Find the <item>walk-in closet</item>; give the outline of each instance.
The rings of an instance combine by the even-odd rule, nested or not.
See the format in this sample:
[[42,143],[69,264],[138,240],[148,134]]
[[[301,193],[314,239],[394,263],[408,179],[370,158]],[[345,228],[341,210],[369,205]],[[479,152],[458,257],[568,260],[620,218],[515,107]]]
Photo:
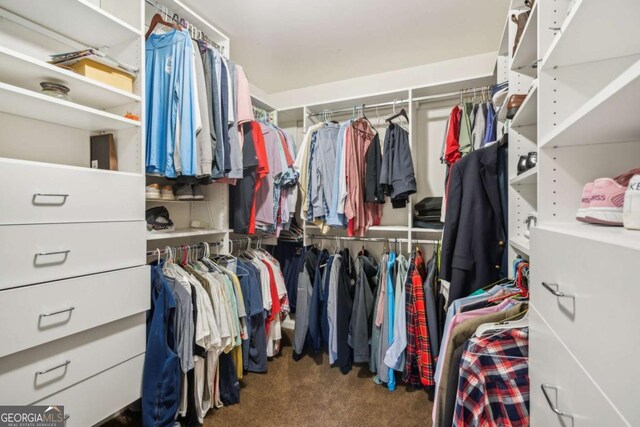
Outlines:
[[634,330],[640,319],[633,305],[640,240],[640,45],[640,3],[629,0],[496,0],[480,2],[422,0],[391,4],[381,0],[319,3],[200,0],[0,0],[0,258],[0,426],[63,427],[332,426],[640,426],[640,371],[633,366],[640,344]]

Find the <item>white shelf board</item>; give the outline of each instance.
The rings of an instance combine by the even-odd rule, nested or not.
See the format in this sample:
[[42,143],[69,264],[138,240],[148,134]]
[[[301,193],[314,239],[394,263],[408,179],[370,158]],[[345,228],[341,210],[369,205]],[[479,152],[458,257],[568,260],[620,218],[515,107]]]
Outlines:
[[[369,227],[368,231],[375,232],[408,232],[409,227],[405,226],[386,226],[373,226]],[[319,229],[318,225],[312,224],[306,224],[306,228],[311,229]],[[342,231],[346,232],[346,229],[332,228],[331,231]]]
[[510,185],[514,186],[519,185],[528,185],[537,184],[537,178],[538,170],[537,166],[530,169],[515,177],[509,180]]
[[[546,70],[566,66],[632,55],[640,53],[640,28],[638,24],[640,17],[640,3],[636,0],[612,0],[608,1],[578,0],[551,44],[542,62],[541,67]],[[608,28],[612,31],[604,30]]]
[[207,200],[173,200],[153,199],[145,198],[145,201],[149,203],[180,203],[185,204],[194,202],[199,203],[207,203],[211,201]]
[[[227,42],[230,40],[228,36],[221,31],[204,18],[196,11],[187,6],[183,1],[177,0],[160,0],[159,3],[166,5],[172,12],[177,13],[180,17],[184,19],[206,34],[211,40],[217,43]],[[194,2],[190,1],[189,3],[193,4]]]
[[537,124],[538,89],[536,84],[529,93],[516,113],[511,123],[511,127],[514,128],[533,125]]
[[0,81],[35,91],[41,90],[40,82],[46,81],[60,83],[70,88],[69,95],[74,102],[99,109],[106,109],[141,101],[140,97],[65,69],[58,67],[4,47],[0,45]]
[[442,234],[444,230],[440,229],[433,229],[416,227],[412,227],[411,229],[412,233],[425,233]]
[[116,45],[126,41],[131,41],[142,36],[142,32],[118,18],[96,6],[88,0],[1,0],[0,7],[41,26],[87,46],[98,48]]
[[557,233],[595,241],[607,245],[622,247],[640,251],[640,230],[628,230],[623,227],[605,226],[583,223],[577,221],[568,223],[546,223],[537,225],[539,228]]
[[512,239],[509,239],[509,244],[517,251],[525,255],[529,256],[530,252],[530,243],[528,239],[524,238],[516,238]]
[[535,77],[537,74],[537,68],[532,67],[537,58],[537,35],[538,13],[538,2],[536,2],[530,14],[521,38],[511,62],[511,70],[520,73]]
[[172,232],[159,232],[157,233],[147,232],[147,241],[156,240],[164,240],[178,238],[189,237],[193,237],[224,234],[228,232],[226,230],[212,229],[178,229]]
[[53,97],[0,82],[0,112],[11,114],[48,122],[91,131],[115,130],[139,127],[141,122],[132,120],[71,102],[58,99]]
[[600,143],[636,141],[640,139],[640,121],[636,110],[632,106],[636,105],[640,96],[640,59],[576,111],[556,127],[554,131],[541,139],[540,147],[553,147],[596,144]]

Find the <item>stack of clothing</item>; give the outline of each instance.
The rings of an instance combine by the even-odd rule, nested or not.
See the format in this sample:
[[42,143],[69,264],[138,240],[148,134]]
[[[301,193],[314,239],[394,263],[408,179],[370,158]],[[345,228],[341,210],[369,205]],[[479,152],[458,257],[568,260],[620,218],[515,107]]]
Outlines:
[[443,227],[441,220],[443,197],[427,197],[416,203],[414,207],[415,211],[413,223],[414,227],[441,230]]

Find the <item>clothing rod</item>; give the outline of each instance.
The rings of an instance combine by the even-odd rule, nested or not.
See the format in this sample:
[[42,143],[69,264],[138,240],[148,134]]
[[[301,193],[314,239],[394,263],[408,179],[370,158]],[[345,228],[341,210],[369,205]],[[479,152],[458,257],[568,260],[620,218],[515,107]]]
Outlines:
[[439,244],[442,242],[439,240],[431,240],[413,239],[410,241],[406,238],[391,238],[369,237],[358,237],[338,236],[324,235],[308,234],[307,237],[311,239],[324,240],[358,241],[372,242],[391,243],[396,243],[394,242],[403,243],[432,244]]
[[[191,245],[167,246],[177,251],[187,249],[200,249],[204,248],[203,242]],[[167,254],[166,246],[163,248],[159,248],[151,251],[147,251],[146,254],[147,257],[156,255],[155,256]],[[212,246],[222,246],[223,242],[221,241],[217,241],[213,242],[205,242]]]
[[[180,21],[178,18],[176,21],[175,16],[181,17],[176,13],[172,12],[169,8],[165,6],[167,10],[163,10],[158,4],[158,2],[153,2],[149,0],[145,0],[145,2],[157,10],[162,13],[168,13],[170,19],[180,25]],[[211,40],[206,34],[193,24],[189,23],[191,27],[195,28],[195,30],[205,36],[206,36],[206,42],[216,48],[222,53],[224,48]]]
[[[464,89],[457,91],[439,94],[420,97],[412,99],[412,102],[418,102],[430,100],[443,99],[460,96],[466,93],[473,94],[474,91],[490,89],[495,85],[488,85],[474,88]],[[352,112],[354,108],[358,111],[362,111],[362,105],[355,105],[354,107],[350,107],[331,110],[325,110],[317,112],[308,113],[308,117],[321,116],[325,114],[325,112],[331,113]],[[397,100],[375,104],[364,104],[364,110],[373,109],[377,108],[402,104],[406,104],[410,101],[407,99],[402,100]]]

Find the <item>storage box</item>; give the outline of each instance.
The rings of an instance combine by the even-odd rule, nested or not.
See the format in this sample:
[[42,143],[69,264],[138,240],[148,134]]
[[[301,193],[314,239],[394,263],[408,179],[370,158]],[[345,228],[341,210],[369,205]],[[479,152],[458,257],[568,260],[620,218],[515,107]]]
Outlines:
[[101,64],[90,59],[84,59],[70,66],[77,73],[87,77],[101,82],[131,93],[133,92],[133,77],[126,73],[111,67]]

